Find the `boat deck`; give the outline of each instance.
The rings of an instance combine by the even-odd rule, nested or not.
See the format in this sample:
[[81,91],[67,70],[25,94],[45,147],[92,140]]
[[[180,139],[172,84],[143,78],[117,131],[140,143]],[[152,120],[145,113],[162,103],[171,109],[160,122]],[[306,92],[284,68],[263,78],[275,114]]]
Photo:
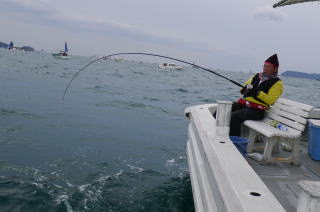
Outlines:
[[[301,166],[294,166],[287,163],[273,163],[270,165],[262,165],[257,161],[249,157],[246,158],[248,162],[279,201],[285,209],[289,212],[295,212],[297,209],[297,205],[301,189],[297,183],[301,180],[315,180],[320,181],[320,162],[312,160],[308,154],[307,147],[307,142],[304,138],[300,143],[301,148],[300,153],[300,160]],[[279,154],[282,156],[289,153],[284,151],[280,150]]]

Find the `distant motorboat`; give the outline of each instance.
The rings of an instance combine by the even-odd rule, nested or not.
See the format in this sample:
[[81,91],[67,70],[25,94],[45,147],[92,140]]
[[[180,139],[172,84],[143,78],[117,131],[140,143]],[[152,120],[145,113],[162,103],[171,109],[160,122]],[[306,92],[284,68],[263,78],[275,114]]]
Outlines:
[[159,68],[164,69],[176,70],[180,70],[184,68],[180,66],[175,65],[177,64],[171,63],[165,63],[161,65],[159,65]]
[[120,58],[115,58],[114,61],[117,62],[123,62],[124,60]]
[[64,51],[61,50],[57,53],[52,53],[52,56],[56,58],[57,59],[68,59],[71,57],[68,55],[68,51],[67,42],[65,42],[65,47]]

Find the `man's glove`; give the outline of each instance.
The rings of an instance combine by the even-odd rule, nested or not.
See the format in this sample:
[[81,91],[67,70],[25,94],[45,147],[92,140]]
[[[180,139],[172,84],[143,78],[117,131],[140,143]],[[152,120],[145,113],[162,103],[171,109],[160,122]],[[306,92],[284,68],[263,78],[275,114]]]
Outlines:
[[253,88],[249,90],[248,93],[249,93],[248,96],[257,97],[259,94],[259,92],[257,88]]
[[240,91],[244,90],[244,98],[251,96],[249,97],[255,97],[259,95],[259,92],[257,88],[255,88],[250,84],[249,84],[244,87],[246,88],[244,88]]
[[250,84],[248,84],[244,86],[240,91],[241,94],[246,94],[249,90],[253,88],[254,87]]

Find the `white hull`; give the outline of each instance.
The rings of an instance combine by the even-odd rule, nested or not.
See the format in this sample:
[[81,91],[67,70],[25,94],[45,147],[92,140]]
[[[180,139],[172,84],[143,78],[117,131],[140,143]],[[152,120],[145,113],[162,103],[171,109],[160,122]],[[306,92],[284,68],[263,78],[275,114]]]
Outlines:
[[25,52],[25,50],[17,48],[13,47],[15,48],[8,48],[8,50],[16,51],[21,52]]
[[[319,164],[315,162],[309,157],[305,144],[301,143],[301,155],[302,165],[298,167],[283,163],[267,166],[263,166],[257,161],[250,159],[245,159],[233,144],[229,137],[228,115],[230,117],[230,110],[222,109],[219,105],[219,111],[223,111],[216,115],[218,121],[211,115],[216,111],[219,104],[207,104],[187,108],[185,112],[190,121],[188,129],[187,156],[196,212],[218,212],[222,211],[227,212],[269,212],[292,211],[303,212],[307,211],[314,212],[318,212],[320,203],[320,177]],[[320,118],[320,109],[316,108],[311,111],[309,118]]]
[[170,63],[166,63],[162,65],[159,65],[159,68],[169,70],[179,70],[183,69],[183,67],[175,65],[176,64]]
[[54,54],[52,54],[53,57],[57,59],[70,59],[70,56],[66,56]]
[[[191,107],[186,109],[186,113],[190,120],[188,132],[187,154],[195,206],[196,212],[216,212],[220,211],[229,212],[257,212],[284,212],[285,210],[241,154],[233,144],[228,135],[229,127],[216,127],[216,121],[211,114],[217,109],[217,104],[209,104]],[[261,196],[254,196],[259,194]]]
[[180,66],[176,67],[168,67],[161,65],[159,65],[159,68],[169,70],[180,70],[184,68],[182,67],[178,67]]

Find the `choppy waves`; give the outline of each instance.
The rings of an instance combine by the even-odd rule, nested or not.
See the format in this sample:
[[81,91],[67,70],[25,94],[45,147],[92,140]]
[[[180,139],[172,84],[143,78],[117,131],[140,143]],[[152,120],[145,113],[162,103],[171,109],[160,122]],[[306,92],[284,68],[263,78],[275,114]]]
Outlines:
[[[0,76],[1,82],[0,103],[0,211],[148,211],[194,211],[191,188],[185,152],[188,120],[184,117],[184,109],[192,105],[212,103],[218,100],[226,100],[233,101],[239,97],[239,88],[225,80],[203,71],[186,67],[181,71],[160,70],[157,64],[137,62],[125,60],[110,60],[100,61],[90,66],[75,79],[68,91],[64,101],[61,100],[65,87],[74,74],[93,59],[74,56],[69,60],[57,60],[47,53],[18,53],[0,49]],[[320,89],[319,81],[302,80],[284,78],[285,91],[284,97],[320,107],[320,93],[313,92]],[[222,74],[240,83],[244,82],[251,74],[218,71]]]
[[[84,184],[71,183],[61,171],[51,171],[51,169],[39,169],[28,167],[14,167],[7,164],[1,164],[1,170],[2,174],[6,173],[6,176],[0,176],[0,211],[107,211],[193,211],[192,194],[187,170],[181,171],[177,177],[168,177],[167,174],[129,164],[127,161],[122,161],[123,168],[112,174],[108,174],[101,170],[96,173],[91,173],[86,176],[88,183]],[[175,159],[166,161],[170,167],[174,166]],[[151,179],[161,179],[162,183],[158,186]],[[52,164],[47,167],[60,167]]]

